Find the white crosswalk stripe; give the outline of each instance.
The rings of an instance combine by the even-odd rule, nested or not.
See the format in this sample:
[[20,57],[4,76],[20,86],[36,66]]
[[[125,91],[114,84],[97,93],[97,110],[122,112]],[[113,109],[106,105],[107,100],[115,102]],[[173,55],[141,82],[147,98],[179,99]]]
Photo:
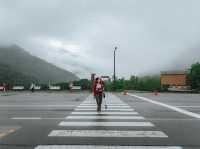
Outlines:
[[46,145],[42,145],[35,148],[36,149],[182,149],[182,147],[172,146],[106,146],[90,145],[48,145],[44,146]]
[[65,118],[68,119],[85,119],[83,120],[88,119],[95,119],[93,120],[97,119],[95,120],[102,119],[116,119],[120,120],[127,119],[131,120],[132,118],[133,120],[140,119],[140,120],[145,118],[141,116],[109,116],[95,115],[94,116],[88,115],[90,116],[86,115],[88,116],[69,116]]
[[99,112],[89,111],[91,112],[88,111],[86,112],[74,112],[70,113],[73,115],[73,114],[77,115],[75,114],[80,115],[89,115],[93,114],[98,115],[138,115],[138,112],[118,112],[108,111],[110,112],[106,111]]
[[[134,111],[134,109],[124,109],[120,108],[118,109],[112,108],[106,109],[102,108],[102,111]],[[75,111],[95,111],[98,109],[96,108],[76,108]]]
[[[130,108],[130,106],[124,105],[109,105],[109,108]],[[86,105],[81,105],[77,107],[80,108],[96,108],[96,105],[90,105],[84,106]]]
[[[128,105],[124,103],[114,104],[110,104],[112,103],[106,105],[111,106],[128,106]],[[96,104],[92,103],[90,104],[80,104],[80,106],[96,106]]]
[[60,126],[127,126],[132,127],[130,126],[135,127],[153,127],[154,125],[152,123],[148,122],[127,122],[129,121],[125,122],[91,122],[93,121],[87,122],[70,122],[62,121],[64,122],[60,122],[59,125]]
[[104,130],[54,130],[47,136],[54,137],[67,137],[71,136],[76,137],[74,136],[79,137],[79,136],[82,137],[145,137],[162,138],[166,138],[167,136],[167,135],[160,131],[127,131],[122,131]]
[[[49,133],[48,137],[54,138],[54,137],[58,138],[69,137],[88,137],[95,138],[99,137],[104,138],[108,137],[113,138],[161,138],[165,139],[169,137],[163,131],[156,130],[152,130],[155,126],[153,123],[146,121],[144,117],[140,116],[138,112],[135,112],[133,108],[132,108],[127,104],[122,101],[117,97],[111,94],[107,95],[113,100],[107,100],[108,109],[104,109],[104,103],[103,103],[101,112],[97,112],[96,102],[91,95],[83,102],[78,106],[77,106],[71,114],[65,118],[65,120],[60,122],[58,125],[61,129],[57,130],[53,130]],[[42,145],[35,148],[36,149],[183,149],[178,146],[117,146],[85,145]],[[140,130],[131,130],[134,128]],[[105,127],[108,129],[101,129]],[[120,129],[124,127],[126,129]],[[95,129],[99,127],[100,129]]]

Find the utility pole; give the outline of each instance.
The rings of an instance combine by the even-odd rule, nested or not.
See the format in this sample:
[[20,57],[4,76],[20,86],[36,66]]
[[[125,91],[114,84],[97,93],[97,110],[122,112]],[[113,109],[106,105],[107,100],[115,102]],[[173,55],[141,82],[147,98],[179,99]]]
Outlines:
[[116,53],[117,47],[115,47],[114,52],[114,76],[113,74],[114,84],[116,80],[116,67],[115,69],[116,65],[116,61],[115,63],[116,60],[115,55],[116,57]]

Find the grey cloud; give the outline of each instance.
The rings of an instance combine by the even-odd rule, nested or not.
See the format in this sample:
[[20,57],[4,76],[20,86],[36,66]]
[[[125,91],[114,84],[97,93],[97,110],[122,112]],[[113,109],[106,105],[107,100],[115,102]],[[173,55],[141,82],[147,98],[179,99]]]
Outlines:
[[[190,63],[197,60],[196,55],[196,51],[191,49],[199,44],[200,30],[200,19],[199,0],[166,0],[168,1],[153,0],[149,1],[145,0],[103,0],[99,1],[95,0],[57,0],[53,1],[45,0],[22,0],[18,1],[10,0],[0,0],[0,44],[11,44],[15,43],[23,47],[28,50],[33,54],[54,63],[59,66],[66,69],[70,69],[78,73],[82,77],[86,77],[91,72],[112,75],[113,67],[113,48],[118,45],[117,58],[117,75],[127,77],[132,74],[136,74],[153,73],[172,68],[187,67],[186,62]],[[79,45],[80,47],[79,51],[65,48],[66,49],[45,46],[40,43],[46,40],[53,40],[60,41],[66,44]],[[189,52],[190,61],[181,54]],[[35,38],[43,40],[34,41]],[[64,55],[68,59],[66,62]],[[184,60],[180,61],[181,56]]]
[[78,58],[80,56],[77,54],[75,54],[69,51],[69,50],[64,49],[60,48],[62,49],[58,49],[58,52],[61,54],[67,54],[74,58]]

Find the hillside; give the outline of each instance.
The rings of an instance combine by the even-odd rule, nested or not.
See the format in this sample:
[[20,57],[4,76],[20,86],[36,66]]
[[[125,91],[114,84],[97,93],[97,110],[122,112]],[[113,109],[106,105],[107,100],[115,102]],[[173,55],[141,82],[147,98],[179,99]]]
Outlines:
[[27,52],[18,46],[14,45],[13,46],[9,46],[5,47],[6,46],[0,46],[0,83],[6,82],[11,83],[23,84],[23,82],[32,82],[32,81],[40,83],[48,83],[50,80],[52,83],[65,82],[75,80],[79,78],[70,72],[57,67],[56,66],[45,61],[37,57],[31,55]]

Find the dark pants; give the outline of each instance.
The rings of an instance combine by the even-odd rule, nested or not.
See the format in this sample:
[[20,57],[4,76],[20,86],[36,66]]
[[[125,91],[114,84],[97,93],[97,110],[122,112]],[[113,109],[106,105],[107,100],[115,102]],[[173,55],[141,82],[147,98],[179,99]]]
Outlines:
[[102,97],[102,93],[97,93],[96,96],[97,110],[97,111],[101,111]]

